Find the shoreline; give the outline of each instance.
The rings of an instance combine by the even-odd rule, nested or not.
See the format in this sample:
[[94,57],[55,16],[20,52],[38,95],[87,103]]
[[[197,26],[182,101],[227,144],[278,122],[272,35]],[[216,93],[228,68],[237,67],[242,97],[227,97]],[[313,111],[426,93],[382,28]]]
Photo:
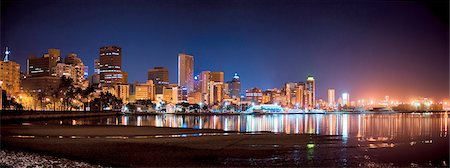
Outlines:
[[[242,134],[220,130],[204,130],[173,128],[142,127],[124,126],[55,126],[51,125],[43,126],[36,126],[8,125],[2,126],[1,135],[2,148],[15,151],[24,151],[53,156],[59,156],[73,160],[106,166],[129,166],[133,167],[148,166],[248,166],[254,164],[261,165],[272,164],[270,160],[274,154],[285,155],[295,147],[306,153],[307,144],[340,144],[340,136],[327,136],[302,134],[294,135],[269,133],[265,132],[253,134]],[[283,162],[287,166],[295,166],[296,162]],[[320,164],[329,166],[334,165],[334,161]],[[237,161],[243,159],[245,161]]]
[[[369,149],[370,146],[361,146],[357,143],[344,141],[340,135],[292,134],[265,132],[247,133],[232,132],[216,129],[201,129],[139,126],[105,125],[101,126],[93,125],[48,125],[1,125],[1,139],[2,149],[17,151],[23,151],[46,155],[103,166],[138,167],[158,166],[169,167],[179,166],[198,167],[226,167],[256,166],[261,167],[271,166],[294,167],[308,167],[312,166],[335,167],[374,167],[410,166],[409,160],[403,161],[391,161],[377,157],[375,153],[392,149],[387,148]],[[419,162],[419,165],[426,166],[427,162]],[[441,165],[433,160],[433,165]],[[367,154],[367,150],[373,152]],[[434,151],[428,149],[428,153]],[[442,143],[438,141],[433,143]]]

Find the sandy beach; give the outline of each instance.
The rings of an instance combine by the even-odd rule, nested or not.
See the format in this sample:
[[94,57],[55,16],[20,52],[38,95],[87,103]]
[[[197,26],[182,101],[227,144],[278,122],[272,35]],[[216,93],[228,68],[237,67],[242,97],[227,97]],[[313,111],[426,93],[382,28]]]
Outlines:
[[[106,166],[213,166],[263,166],[267,165],[290,166],[306,166],[310,164],[328,166],[339,164],[339,150],[322,151],[316,147],[331,145],[340,143],[340,139],[335,136],[299,135],[276,134],[268,133],[246,134],[216,130],[205,130],[149,127],[117,126],[83,126],[27,125],[6,125],[1,127],[1,136],[2,148],[35,152],[68,158]],[[324,157],[323,162],[317,164],[306,156],[312,147],[316,150],[310,157]],[[285,160],[292,157],[282,157],[291,154],[296,151],[298,155],[305,155],[305,157],[300,157],[296,160]],[[357,150],[352,148],[350,150]]]

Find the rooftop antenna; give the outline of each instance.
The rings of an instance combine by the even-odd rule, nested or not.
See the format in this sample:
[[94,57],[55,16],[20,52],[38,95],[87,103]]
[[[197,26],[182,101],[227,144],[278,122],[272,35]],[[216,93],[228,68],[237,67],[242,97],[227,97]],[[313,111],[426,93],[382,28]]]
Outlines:
[[9,57],[10,52],[8,48],[9,47],[6,47],[4,60],[2,61],[6,62],[10,61],[8,59],[8,55]]

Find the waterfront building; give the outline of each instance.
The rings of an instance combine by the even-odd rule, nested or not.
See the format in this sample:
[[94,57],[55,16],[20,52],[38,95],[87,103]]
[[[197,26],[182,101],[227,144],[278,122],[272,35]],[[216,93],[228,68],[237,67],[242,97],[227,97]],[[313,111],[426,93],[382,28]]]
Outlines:
[[4,90],[5,90],[8,95],[16,95],[20,90],[20,75],[21,77],[20,70],[20,65],[17,63],[13,61],[9,60],[9,56],[10,52],[6,46],[5,56],[3,60],[4,61],[0,61],[0,80],[1,82],[0,87]]
[[295,104],[296,108],[304,108],[305,106],[305,83],[303,82],[299,82],[296,88],[296,102]]
[[210,81],[210,85],[209,87],[210,91],[209,96],[209,100],[208,104],[211,105],[220,104],[222,101],[224,95],[223,92],[223,82],[220,82]]
[[123,84],[119,83],[114,85],[115,94],[114,95],[119,98],[122,99],[122,103],[125,104],[127,104],[129,102],[130,94],[130,88],[129,84]]
[[189,94],[188,99],[188,103],[193,104],[202,104],[202,94],[199,92],[193,92]]
[[68,56],[64,59],[64,63],[67,65],[71,66],[72,70],[70,75],[73,80],[75,85],[79,87],[86,88],[87,86],[86,80],[85,76],[87,76],[87,66],[85,66],[81,59],[75,53],[71,53],[67,55]]
[[182,87],[186,88],[188,93],[192,92],[194,88],[194,79],[193,75],[194,71],[194,60],[193,56],[185,53],[182,53],[178,54],[178,85]]
[[249,101],[257,105],[262,103],[262,90],[258,88],[254,87],[256,88],[251,88],[246,90],[246,101]]
[[235,99],[240,98],[241,88],[241,84],[239,75],[236,73],[235,73],[232,80],[229,83],[229,91],[230,89],[229,93],[231,98]]
[[285,89],[284,89],[285,91],[287,107],[293,107],[296,103],[296,93],[297,83],[289,82],[285,84]]
[[100,48],[99,57],[99,71],[100,79],[99,81],[101,86],[112,86],[115,84],[119,83],[126,84],[128,75],[127,73],[122,71],[122,50],[120,47],[116,46],[105,46]]
[[200,89],[199,89],[202,94],[202,101],[206,103],[207,104],[209,104],[209,89],[211,72],[209,71],[202,71],[200,75],[199,83]]
[[42,57],[38,58],[34,56],[31,56],[27,61],[27,71],[28,75],[32,77],[49,76],[55,76],[55,68],[57,64],[57,63],[61,62],[61,58],[60,51],[59,49],[51,48],[49,50],[48,48],[48,53],[45,53]]
[[342,106],[350,106],[350,98],[349,93],[345,92],[342,94]]
[[230,98],[230,88],[231,82],[229,81],[225,82],[223,84],[223,98],[228,98],[226,99]]
[[177,104],[178,102],[178,89],[179,87],[175,84],[170,84],[166,86],[165,85],[163,92],[163,101],[165,101],[168,105],[169,103],[173,104]]
[[44,57],[38,58],[34,56],[32,56],[27,59],[27,72],[28,76],[33,77],[51,76],[51,70],[52,68],[50,62],[50,57]]
[[147,80],[147,82],[146,83],[142,83],[136,82],[130,86],[130,95],[132,95],[132,99],[133,101],[140,100],[155,100],[155,88],[154,84],[152,80]]
[[197,75],[195,75],[194,78],[194,87],[193,92],[197,92],[201,93],[202,84],[201,82],[201,78],[200,76],[201,74]]
[[148,80],[152,80],[155,86],[155,94],[162,94],[163,92],[163,87],[168,85],[169,83],[169,73],[167,68],[163,67],[154,67],[153,69],[149,69],[148,72]]
[[86,88],[88,84],[84,77],[85,75],[85,67],[83,63],[80,58],[78,58],[76,54],[72,53],[65,58],[65,62],[64,63],[60,62],[57,63],[54,69],[54,75],[52,76],[60,77],[64,76],[72,79],[75,86],[77,87]]
[[188,89],[187,88],[182,86],[178,86],[177,91],[177,102],[188,102],[188,96],[190,93],[194,93],[192,92],[188,92]]
[[335,107],[335,102],[336,104],[335,99],[335,89],[328,89],[328,107],[333,108]]
[[224,72],[211,72],[210,81],[218,82],[223,84],[224,82]]
[[310,109],[314,108],[316,103],[315,93],[315,80],[313,76],[309,76],[307,77],[306,86],[306,93],[305,91],[306,97],[305,95],[306,99],[307,105],[306,107]]

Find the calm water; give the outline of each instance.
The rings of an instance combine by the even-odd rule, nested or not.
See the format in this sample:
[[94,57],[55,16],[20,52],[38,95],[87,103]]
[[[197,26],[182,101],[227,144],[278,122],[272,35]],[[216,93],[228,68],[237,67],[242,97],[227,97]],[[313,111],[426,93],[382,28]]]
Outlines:
[[260,115],[206,115],[202,116],[194,115],[178,115],[170,114],[139,116],[120,116],[74,119],[75,120],[48,121],[48,124],[77,125],[116,125],[170,127],[181,128],[208,129],[221,129],[227,131],[250,132],[267,132],[293,134],[302,134],[335,135],[342,139],[342,145],[338,148],[346,148],[355,147],[366,152],[368,156],[384,163],[396,163],[395,165],[422,166],[448,166],[449,158],[449,142],[448,131],[449,115],[445,112],[441,113],[395,113],[349,114],[345,113],[323,114],[282,114]]

